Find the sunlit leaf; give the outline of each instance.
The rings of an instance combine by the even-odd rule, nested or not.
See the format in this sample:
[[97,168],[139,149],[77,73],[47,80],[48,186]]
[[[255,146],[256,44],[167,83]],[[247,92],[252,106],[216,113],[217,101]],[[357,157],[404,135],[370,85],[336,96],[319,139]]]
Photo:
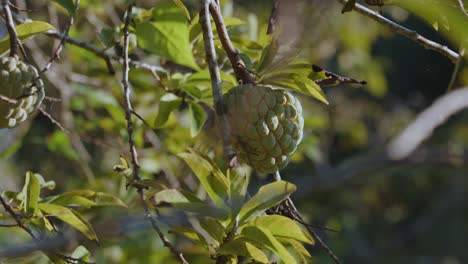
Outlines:
[[255,226],[262,227],[269,230],[274,236],[295,239],[304,243],[313,244],[312,240],[304,234],[303,230],[300,228],[296,222],[287,217],[279,215],[267,215],[265,216],[261,216],[254,219],[248,222],[246,226]]
[[189,12],[187,8],[184,4],[182,0],[173,0],[176,5],[181,9],[185,16],[188,21],[192,20],[191,19],[190,13]]
[[254,226],[244,228],[241,232],[241,235],[243,235],[247,238],[258,243],[263,247],[265,247],[274,252],[279,256],[284,263],[293,264],[298,262],[296,260],[281,243],[282,242],[278,241],[268,229]]
[[161,127],[168,121],[170,113],[176,109],[178,109],[182,101],[182,99],[174,94],[171,93],[167,93],[161,97],[158,112],[158,114],[154,123],[154,127],[159,128]]
[[189,35],[188,28],[184,14],[178,6],[172,3],[163,3],[153,9],[153,16],[154,22],[144,22],[136,25],[136,34],[138,38],[138,44],[142,48],[155,54],[159,55],[179,64],[183,65],[199,71],[199,67],[196,63],[192,53],[192,48],[189,41]]
[[178,154],[189,166],[197,177],[207,193],[210,198],[219,206],[224,206],[224,200],[227,194],[228,186],[227,179],[217,166],[206,157],[204,157],[199,153],[191,152],[193,153],[182,153]]
[[29,213],[33,212],[36,208],[37,207],[40,196],[40,182],[35,173],[29,172],[26,173],[25,185],[24,185],[22,193],[24,197],[24,207],[25,211]]
[[200,219],[199,220],[200,225],[218,244],[222,242],[226,234],[225,229],[221,223],[217,220],[212,218],[205,217]]
[[71,255],[72,258],[77,259],[88,262],[90,259],[91,254],[85,246],[80,245],[75,249]]
[[72,15],[75,13],[75,4],[73,0],[52,0],[57,3],[61,6],[66,9],[69,14]]
[[254,214],[261,212],[276,205],[280,203],[286,199],[296,190],[296,186],[294,184],[283,181],[279,181],[262,186],[256,194],[248,201],[244,205],[241,209],[239,213],[240,223],[244,223],[248,218]]
[[[17,35],[20,40],[24,40],[28,38],[47,31],[52,29],[53,31],[54,27],[48,23],[40,21],[32,21],[34,22],[24,23],[17,26],[16,27]],[[9,50],[10,46],[9,39],[9,35],[7,35],[1,40],[0,41],[0,54],[2,54],[8,50]]]
[[172,189],[166,189],[168,190],[163,190],[156,193],[154,195],[150,200],[153,206],[158,207],[169,206],[176,209],[186,212],[190,212],[195,214],[199,216],[208,216],[224,220],[229,216],[227,208],[223,208],[215,207],[206,203],[202,201],[197,197],[193,194],[187,191]]
[[37,207],[44,213],[48,215],[48,217],[53,217],[57,218],[71,226],[79,231],[89,239],[91,240],[98,241],[96,234],[93,228],[89,222],[83,217],[78,213],[73,210],[63,206],[55,204],[45,203],[39,203]]
[[228,255],[232,255],[236,256],[238,255],[247,257],[252,259],[260,263],[269,263],[268,257],[260,249],[253,245],[251,241],[243,237],[241,237],[230,241],[222,245],[218,251],[218,253]]
[[192,101],[189,105],[190,120],[191,122],[190,128],[191,136],[194,137],[199,134],[207,118],[207,114],[201,105],[197,103],[193,102]]
[[175,226],[171,228],[171,232],[182,236],[186,238],[199,245],[207,248],[208,244],[204,237],[198,232],[192,228],[183,226]]
[[74,191],[66,192],[55,197],[48,202],[52,203],[65,206],[82,206],[86,207],[105,206],[115,206],[128,207],[120,199],[109,194],[101,192],[97,192],[90,190],[78,190]]

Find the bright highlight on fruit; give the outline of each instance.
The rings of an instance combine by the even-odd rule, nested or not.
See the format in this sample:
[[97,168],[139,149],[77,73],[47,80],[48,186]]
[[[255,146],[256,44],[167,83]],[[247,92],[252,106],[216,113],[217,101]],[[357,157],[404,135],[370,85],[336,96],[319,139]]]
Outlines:
[[289,163],[289,158],[295,151],[302,138],[304,121],[302,115],[302,108],[298,99],[286,90],[276,89],[266,86],[247,84],[238,86],[227,92],[224,96],[225,103],[227,107],[227,114],[231,130],[233,141],[233,147],[237,154],[240,162],[248,163],[252,166],[260,173],[272,173],[285,167]]
[[14,103],[0,99],[0,128],[12,128],[17,126],[28,118],[39,106],[44,98],[44,85],[41,79],[38,78],[38,70],[33,66],[25,63],[15,56],[13,57],[4,57],[0,59],[0,94],[5,97],[17,101]]

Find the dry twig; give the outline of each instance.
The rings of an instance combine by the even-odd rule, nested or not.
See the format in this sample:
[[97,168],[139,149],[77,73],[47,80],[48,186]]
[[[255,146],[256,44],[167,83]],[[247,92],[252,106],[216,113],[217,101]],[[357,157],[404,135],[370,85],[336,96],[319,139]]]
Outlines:
[[[136,182],[141,179],[140,172],[140,166],[138,160],[138,155],[135,144],[132,117],[133,110],[130,98],[131,93],[129,81],[130,64],[128,51],[129,47],[129,32],[132,10],[135,3],[134,0],[130,2],[127,8],[125,22],[123,30],[124,37],[123,50],[123,73],[122,84],[124,92],[125,102],[125,118],[127,123],[127,127],[129,146],[132,159],[133,171],[133,178]],[[144,187],[137,185],[133,185],[139,194],[142,205],[145,211],[146,218],[149,220],[152,226],[164,244],[182,264],[186,264],[188,263],[185,259],[182,253],[178,252],[176,248],[171,243],[167,237],[162,232],[149,208],[145,198]]]
[[[372,10],[361,5],[356,3],[353,8],[353,10],[376,21],[377,22],[382,25],[401,35],[402,35],[415,42],[427,49],[436,51],[449,59],[454,63],[456,63],[460,55],[446,46],[425,38],[415,31],[404,27],[397,23],[383,16],[378,12]],[[336,0],[344,5],[349,1],[347,0]]]

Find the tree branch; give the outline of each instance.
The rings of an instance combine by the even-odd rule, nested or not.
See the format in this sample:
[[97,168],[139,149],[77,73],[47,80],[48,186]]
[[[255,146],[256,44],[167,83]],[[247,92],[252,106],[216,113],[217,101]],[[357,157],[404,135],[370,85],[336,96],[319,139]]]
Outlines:
[[213,18],[220,40],[225,51],[231,63],[236,77],[238,81],[244,83],[244,84],[248,83],[255,84],[255,80],[250,74],[240,56],[239,53],[232,43],[229,36],[220,10],[218,4],[213,1],[209,1],[210,3],[210,12]]
[[33,232],[25,225],[24,224],[19,217],[14,211],[10,205],[5,201],[1,195],[0,196],[0,202],[4,208],[7,213],[14,219],[17,224],[17,226],[26,231],[35,242],[37,242],[37,239]]
[[204,0],[204,5],[200,12],[199,19],[202,29],[205,48],[206,58],[208,65],[211,79],[213,99],[213,103],[215,108],[215,112],[220,122],[220,131],[223,142],[224,155],[227,160],[231,160],[233,158],[234,154],[232,149],[230,128],[225,113],[225,107],[222,92],[222,82],[219,69],[214,42],[214,37],[212,31],[210,19],[209,7],[211,0]]
[[65,39],[68,35],[70,30],[74,23],[77,10],[78,10],[80,2],[80,0],[75,0],[73,13],[71,15],[70,13],[70,18],[68,24],[67,24],[63,34],[62,35],[59,44],[55,50],[52,56],[47,62],[43,69],[39,72],[39,75],[41,75],[50,69],[53,63],[59,58],[65,44]]
[[19,42],[13,19],[12,14],[10,9],[9,0],[1,0],[2,2],[2,7],[5,21],[7,29],[9,35],[10,47],[10,52],[9,56],[12,57],[18,55]]
[[[315,242],[317,242],[320,248],[322,248],[329,257],[337,264],[341,263],[338,257],[334,253],[328,246],[315,231],[311,225],[304,224],[304,220],[302,216],[295,206],[291,198],[286,199],[280,206],[283,206],[286,211],[286,216],[292,219],[297,221],[305,226],[309,233],[313,238]],[[276,181],[282,181],[279,171],[276,171],[274,176]]]
[[[356,3],[353,9],[355,11],[374,20],[380,24],[390,29],[396,33],[400,34],[417,43],[427,49],[436,51],[449,59],[455,64],[460,56],[460,55],[446,46],[433,41],[426,38],[422,36],[415,31],[404,27],[393,21],[384,17],[377,12]],[[336,0],[344,5],[350,0]]]
[[[140,167],[138,159],[138,155],[135,144],[132,117],[133,110],[130,97],[131,93],[129,81],[130,64],[128,48],[129,50],[129,31],[133,6],[135,5],[135,0],[132,0],[128,6],[126,13],[125,22],[123,30],[124,37],[123,46],[123,73],[122,84],[124,92],[125,106],[125,117],[127,124],[128,139],[130,151],[132,159],[133,171],[133,180],[137,181],[141,180],[140,171]],[[144,191],[144,187],[140,185],[131,185],[136,189],[139,194],[140,200],[145,211],[146,218],[149,220],[154,230],[155,230],[165,246],[177,257],[182,264],[188,264],[182,253],[178,252],[161,230],[151,212],[146,201]]]

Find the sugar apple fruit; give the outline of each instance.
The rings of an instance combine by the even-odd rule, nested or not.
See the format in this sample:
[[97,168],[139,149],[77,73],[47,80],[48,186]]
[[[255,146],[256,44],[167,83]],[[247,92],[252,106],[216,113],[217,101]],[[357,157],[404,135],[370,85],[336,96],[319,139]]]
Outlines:
[[240,162],[248,163],[252,166],[260,173],[272,173],[285,167],[289,163],[289,158],[295,151],[302,138],[304,121],[302,115],[302,107],[298,99],[287,91],[280,89],[276,89],[266,86],[247,84],[243,84],[229,90],[224,96],[227,118],[230,125],[233,144],[234,149]]
[[10,99],[16,100],[16,104],[0,98],[0,128],[12,128],[19,125],[22,122],[26,120],[28,116],[36,110],[41,103],[44,97],[44,85],[41,79],[38,78],[38,72],[35,67],[20,60],[17,56],[0,58],[0,95]]

